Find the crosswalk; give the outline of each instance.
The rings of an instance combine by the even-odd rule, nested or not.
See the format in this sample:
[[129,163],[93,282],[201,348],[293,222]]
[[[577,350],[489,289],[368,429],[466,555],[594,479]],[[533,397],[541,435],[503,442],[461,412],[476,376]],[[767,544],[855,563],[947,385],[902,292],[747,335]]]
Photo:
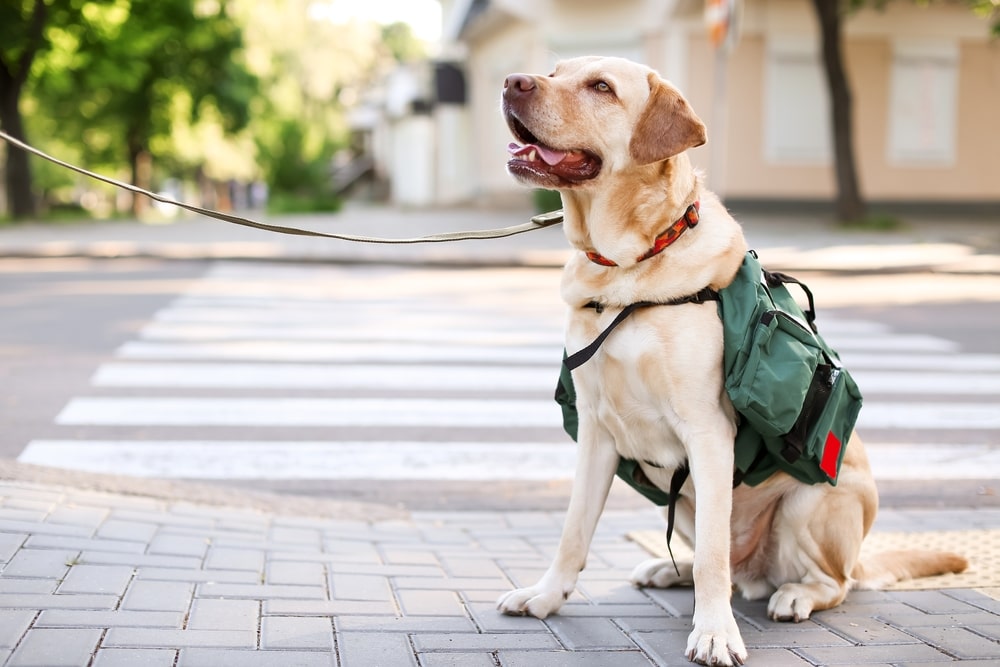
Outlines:
[[[71,399],[57,417],[53,430],[63,437],[30,441],[19,461],[89,471],[167,478],[265,480],[537,480],[570,478],[574,470],[575,448],[562,431],[560,412],[551,398],[562,352],[563,307],[558,297],[559,272],[551,269],[458,269],[221,263],[165,308],[93,374],[90,390]],[[894,332],[879,322],[834,319],[821,312],[821,329],[856,378],[866,397],[860,421],[877,478],[888,479],[982,479],[1000,471],[1000,355],[963,353],[955,342],[931,336]]]

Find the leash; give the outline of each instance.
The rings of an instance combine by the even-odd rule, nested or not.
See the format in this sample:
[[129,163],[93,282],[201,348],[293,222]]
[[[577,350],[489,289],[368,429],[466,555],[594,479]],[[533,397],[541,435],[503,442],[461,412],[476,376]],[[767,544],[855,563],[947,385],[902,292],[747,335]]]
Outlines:
[[438,233],[424,236],[407,238],[387,238],[359,235],[328,233],[288,226],[265,223],[183,202],[154,193],[134,185],[90,171],[56,158],[13,137],[0,129],[0,137],[11,145],[57,165],[88,177],[137,194],[143,195],[157,202],[176,206],[195,213],[230,223],[282,234],[328,238],[346,241],[376,244],[409,244],[450,242],[455,241],[492,239],[508,237],[561,223],[564,218],[561,210],[533,216],[528,223],[502,228]]

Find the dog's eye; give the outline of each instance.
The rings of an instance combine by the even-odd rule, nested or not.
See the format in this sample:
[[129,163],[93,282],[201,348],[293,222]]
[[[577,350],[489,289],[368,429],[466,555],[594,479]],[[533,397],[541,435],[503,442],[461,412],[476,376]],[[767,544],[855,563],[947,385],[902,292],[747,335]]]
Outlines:
[[613,92],[611,87],[606,81],[600,80],[592,84],[592,88],[599,92],[604,93],[609,93]]

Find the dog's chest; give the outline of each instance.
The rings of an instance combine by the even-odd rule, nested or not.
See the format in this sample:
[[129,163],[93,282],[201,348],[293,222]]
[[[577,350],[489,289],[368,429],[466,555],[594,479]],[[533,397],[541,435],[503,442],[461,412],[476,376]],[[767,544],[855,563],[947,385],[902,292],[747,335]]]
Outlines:
[[[619,453],[626,458],[653,462],[668,468],[676,467],[687,458],[683,443],[683,432],[695,421],[713,417],[705,412],[722,414],[718,406],[721,377],[721,339],[718,346],[713,344],[717,318],[712,310],[704,309],[709,318],[688,306],[677,307],[688,312],[639,312],[620,325],[604,342],[593,358],[574,372],[582,429],[588,428],[588,421],[610,434]],[[585,313],[571,320],[567,340],[567,350],[576,350],[588,345],[603,329],[609,316]],[[699,330],[706,339],[693,350],[681,337],[682,333],[698,335]],[[704,377],[713,367],[720,379],[718,383]],[[693,416],[692,409],[704,413]]]

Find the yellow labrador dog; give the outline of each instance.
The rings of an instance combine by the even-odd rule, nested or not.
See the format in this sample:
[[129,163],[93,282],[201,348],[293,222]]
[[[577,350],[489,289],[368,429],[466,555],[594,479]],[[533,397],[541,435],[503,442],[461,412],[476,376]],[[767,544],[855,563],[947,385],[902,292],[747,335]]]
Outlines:
[[[801,484],[782,472],[755,487],[732,488],[736,415],[723,386],[723,333],[714,302],[643,308],[620,325],[589,362],[573,372],[579,413],[579,460],[564,528],[554,561],[537,584],[502,595],[497,606],[503,613],[543,618],[557,611],[574,589],[621,456],[639,461],[647,478],[667,491],[673,471],[687,462],[690,472],[677,504],[677,533],[694,547],[694,563],[681,563],[677,573],[669,560],[656,559],[640,564],[631,576],[635,585],[661,587],[694,583],[695,611],[686,654],[690,660],[711,665],[742,664],[748,656],[729,602],[734,584],[747,599],[769,597],[768,612],[773,619],[800,621],[840,603],[851,588],[878,587],[902,579],[965,569],[966,561],[955,554],[909,551],[889,553],[861,563],[858,551],[877,513],[878,497],[862,442],[855,434],[848,443],[837,486]],[[747,250],[741,229],[693,168],[685,151],[706,142],[706,128],[680,93],[650,68],[622,59],[589,57],[562,61],[549,76],[512,74],[504,82],[503,111],[516,142],[510,145],[509,173],[527,185],[560,190],[565,210],[565,233],[576,252],[565,267],[561,292],[570,309],[566,345],[570,353],[590,345],[626,305],[641,301],[664,302],[693,295],[707,287],[718,291],[733,279]]]

